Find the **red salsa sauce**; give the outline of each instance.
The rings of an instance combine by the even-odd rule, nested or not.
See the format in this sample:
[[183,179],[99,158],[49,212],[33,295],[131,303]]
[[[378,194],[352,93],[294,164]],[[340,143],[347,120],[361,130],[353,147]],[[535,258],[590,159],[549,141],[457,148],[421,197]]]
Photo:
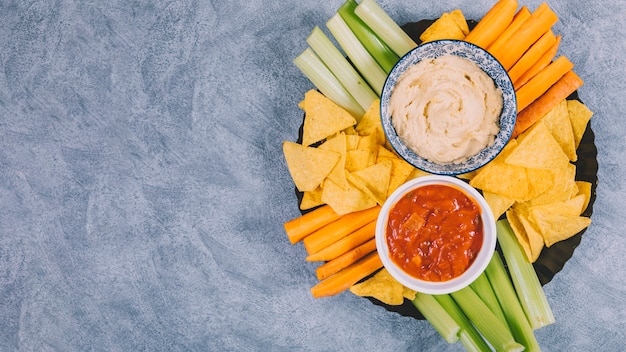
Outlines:
[[462,191],[452,186],[440,185],[425,185],[407,193],[391,208],[386,229],[386,238],[391,260],[398,265],[408,274],[418,279],[434,282],[447,281],[459,276],[468,269],[475,259],[483,242],[483,227],[480,207]]

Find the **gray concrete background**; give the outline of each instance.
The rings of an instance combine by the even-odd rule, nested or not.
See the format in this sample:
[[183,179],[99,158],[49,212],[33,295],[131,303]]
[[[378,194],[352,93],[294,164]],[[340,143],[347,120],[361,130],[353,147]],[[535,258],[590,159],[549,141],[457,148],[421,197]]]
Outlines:
[[[282,157],[281,141],[296,139],[303,112],[296,106],[311,85],[290,61],[305,48],[305,38],[316,24],[322,26],[342,2],[325,0],[320,2],[251,0],[238,1],[2,1],[0,9],[0,351],[461,351],[461,345],[447,345],[427,323],[391,313],[349,293],[315,301],[308,290],[315,283],[314,264],[304,262],[305,249],[288,243],[281,224],[298,215],[294,188]],[[560,17],[554,32],[563,35],[560,53],[568,56],[585,82],[578,94],[596,114],[590,122],[596,135],[600,178],[591,226],[571,259],[545,289],[558,322],[536,332],[544,351],[621,351],[625,348],[626,244],[624,239],[626,143],[625,93],[626,8],[621,1],[549,0],[549,4]],[[494,1],[378,1],[399,24],[434,17],[459,7],[469,19],[480,18]],[[532,10],[540,4],[538,0],[520,1]]]

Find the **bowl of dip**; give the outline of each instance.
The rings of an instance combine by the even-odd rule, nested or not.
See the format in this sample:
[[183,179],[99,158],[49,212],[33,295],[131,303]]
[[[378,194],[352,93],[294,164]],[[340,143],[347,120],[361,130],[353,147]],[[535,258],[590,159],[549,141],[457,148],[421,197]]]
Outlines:
[[382,206],[376,225],[375,239],[378,253],[384,266],[395,279],[408,288],[427,294],[445,294],[457,291],[473,282],[486,268],[495,250],[497,236],[494,217],[488,205],[480,193],[465,182],[455,177],[443,175],[432,175],[417,178],[407,182],[394,191]]
[[383,129],[390,144],[401,157],[414,166],[429,173],[445,175],[456,175],[466,173],[481,167],[497,156],[511,137],[517,116],[517,104],[514,89],[511,80],[503,66],[487,51],[473,44],[457,40],[437,40],[420,45],[402,57],[388,75],[381,94],[381,118]]

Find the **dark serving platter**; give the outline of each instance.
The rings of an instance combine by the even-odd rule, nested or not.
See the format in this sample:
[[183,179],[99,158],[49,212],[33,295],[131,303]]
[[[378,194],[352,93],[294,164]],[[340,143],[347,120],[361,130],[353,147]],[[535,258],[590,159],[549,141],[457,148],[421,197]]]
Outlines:
[[[551,281],[556,274],[561,271],[565,264],[571,257],[579,244],[586,230],[583,230],[571,238],[556,243],[549,247],[544,247],[539,257],[533,265],[540,281],[543,286]],[[591,196],[588,207],[581,215],[591,217],[596,194],[598,165],[597,160],[597,150],[595,144],[595,136],[590,124],[588,124],[577,151],[578,159],[575,163],[576,167],[576,173],[575,180],[591,182]],[[402,305],[393,306],[385,304],[371,297],[365,297],[374,304],[385,308],[389,311],[418,319],[424,319],[420,312],[416,309],[410,301],[406,299]],[[422,21],[407,23],[401,27],[416,43],[420,43],[419,36],[436,20],[420,20]],[[576,91],[566,99],[579,99]],[[469,20],[468,24],[471,29],[476,25],[477,21]],[[298,205],[303,195],[296,190]],[[299,131],[299,141],[302,137],[302,125]]]

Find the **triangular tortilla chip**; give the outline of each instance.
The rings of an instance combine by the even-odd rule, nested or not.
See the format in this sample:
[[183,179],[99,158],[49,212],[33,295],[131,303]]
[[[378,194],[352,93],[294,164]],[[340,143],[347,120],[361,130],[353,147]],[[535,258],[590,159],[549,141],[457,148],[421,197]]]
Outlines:
[[464,15],[460,9],[455,9],[449,13],[452,18],[464,35],[468,34],[470,30],[468,24]]
[[341,156],[335,152],[306,146],[286,140],[283,144],[283,151],[286,162],[291,175],[294,182],[299,191],[312,191],[316,189],[331,171]]
[[498,194],[486,191],[483,191],[483,196],[494,216],[494,219],[497,219],[509,209],[515,202],[515,200]]
[[524,228],[524,230],[528,239],[530,250],[530,258],[528,258],[531,263],[536,261],[540,255],[544,247],[544,238],[540,233],[535,227],[529,218],[527,214],[518,215],[520,222]]
[[356,284],[350,287],[350,291],[357,296],[366,297],[372,297],[388,305],[401,305],[404,301],[404,292],[403,285],[401,284],[391,276],[385,268],[383,268],[371,277],[364,281]]
[[587,208],[589,204],[591,197],[591,191],[592,185],[590,182],[584,181],[575,181],[575,183],[577,187],[577,195],[581,195],[581,194],[585,196],[585,200],[581,208],[582,208],[581,213],[585,211]]
[[547,190],[529,200],[529,206],[551,203],[557,201],[566,201],[576,194],[578,189],[575,182],[575,178],[576,168],[574,164],[569,164],[564,168],[549,170],[552,174],[552,186]]
[[540,120],[532,127],[517,138],[518,144],[514,151],[506,158],[505,162],[509,164],[530,168],[545,169],[559,168],[563,167],[569,163],[569,159],[552,135],[544,122]]
[[300,205],[300,210],[307,210],[323,204],[323,202],[321,199],[322,192],[323,190],[321,186],[312,191],[307,191],[303,192],[303,196]]
[[535,211],[531,213],[532,217],[544,239],[546,246],[549,247],[558,242],[570,238],[590,225],[592,219],[582,216],[570,216],[545,212]]
[[356,179],[352,182],[362,190],[367,189],[380,205],[384,203],[387,197],[390,178],[391,178],[392,162],[391,160],[383,160],[381,162],[368,167],[362,170],[357,171],[351,174]]
[[563,100],[554,108],[543,117],[541,117],[557,142],[568,157],[570,161],[576,161],[577,159],[575,140],[571,122],[569,114],[567,101]]
[[577,100],[567,100],[567,104],[575,140],[575,145],[577,149],[589,122],[594,113],[584,104]]
[[303,131],[302,144],[306,146],[313,144],[352,126],[356,123],[356,119],[348,112],[316,90],[310,90],[305,93],[305,98],[299,105],[305,112],[305,117],[303,127]]
[[453,16],[448,13],[443,13],[439,19],[434,22],[420,35],[420,39],[423,43],[435,40],[444,39],[456,39],[461,40],[465,38],[465,35],[462,30],[457,24]]
[[350,187],[349,186],[346,179],[345,172],[346,156],[347,152],[346,135],[342,132],[327,140],[318,147],[320,149],[333,151],[339,154],[340,158],[331,171],[327,177],[332,180],[338,185],[344,188]]
[[525,230],[523,225],[518,216],[515,212],[515,210],[511,208],[506,212],[506,216],[513,232],[515,235],[526,256],[530,262],[533,257],[530,245],[528,235]]
[[377,143],[381,145],[385,143],[385,135],[383,130],[382,125],[380,114],[380,100],[376,98],[372,103],[370,107],[366,112],[362,118],[358,123],[355,128],[356,132],[360,135],[375,135],[376,137]]
[[322,201],[330,206],[337,214],[342,215],[357,211],[371,208],[377,204],[376,200],[362,191],[349,181],[349,189],[344,189],[333,182],[332,180],[327,179],[325,180],[322,195]]
[[353,172],[364,169],[368,166],[372,156],[372,151],[368,149],[355,149],[353,150],[348,150],[346,154],[345,169],[348,172]]

